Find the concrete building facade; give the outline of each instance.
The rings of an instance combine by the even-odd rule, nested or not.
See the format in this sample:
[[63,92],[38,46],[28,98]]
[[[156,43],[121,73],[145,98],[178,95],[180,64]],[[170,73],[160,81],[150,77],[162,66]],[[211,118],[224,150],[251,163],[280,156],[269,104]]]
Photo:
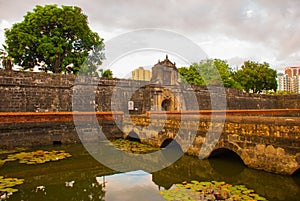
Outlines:
[[134,80],[149,81],[151,80],[152,74],[150,70],[146,70],[142,67],[140,67],[132,71],[132,79]]
[[292,66],[294,67],[286,67],[284,73],[285,74],[278,74],[277,78],[278,86],[278,90],[281,91],[286,91],[294,93],[300,93],[300,67]]
[[281,73],[277,75],[278,88],[276,89],[279,91],[289,91],[289,82],[288,75],[286,74]]

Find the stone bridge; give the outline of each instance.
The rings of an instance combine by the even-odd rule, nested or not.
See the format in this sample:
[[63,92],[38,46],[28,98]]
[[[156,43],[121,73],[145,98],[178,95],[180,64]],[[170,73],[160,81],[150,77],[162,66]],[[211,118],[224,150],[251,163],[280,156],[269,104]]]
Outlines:
[[123,123],[124,138],[129,136],[139,138],[142,142],[156,146],[164,147],[174,139],[180,147],[189,147],[183,152],[202,158],[208,158],[225,150],[230,150],[238,155],[248,167],[278,173],[291,175],[297,171],[298,173],[300,166],[300,123],[299,110],[293,110],[289,111],[290,117],[281,117],[281,110],[255,111],[248,110],[246,111],[222,111],[214,112],[208,111],[179,113],[181,112],[153,112],[146,115],[133,115],[124,118]]
[[[255,110],[199,111],[173,112],[150,112],[144,115],[126,115],[122,112],[98,112],[94,113],[88,112],[84,112],[78,113],[80,120],[89,127],[89,123],[95,114],[102,130],[109,139],[132,136],[138,138],[144,143],[150,144],[154,146],[164,147],[171,142],[188,154],[204,159],[215,156],[225,150],[229,150],[237,154],[243,161],[245,165],[254,168],[282,174],[288,174],[290,175],[300,171],[300,109],[276,110]],[[0,148],[12,148],[18,146],[33,146],[60,143],[76,143],[80,142],[74,125],[73,112],[47,112],[45,113],[0,113]],[[91,140],[102,140],[95,136],[91,136]]]

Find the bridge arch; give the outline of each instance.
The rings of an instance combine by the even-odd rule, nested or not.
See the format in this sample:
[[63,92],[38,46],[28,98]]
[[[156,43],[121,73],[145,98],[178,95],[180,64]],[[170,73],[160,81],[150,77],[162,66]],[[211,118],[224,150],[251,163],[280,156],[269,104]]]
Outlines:
[[166,148],[168,145],[168,149],[169,148],[174,150],[175,149],[182,152],[183,151],[180,145],[175,139],[171,138],[168,138],[166,139],[161,143],[160,148]]
[[214,149],[210,154],[208,158],[213,158],[221,156],[221,157],[226,156],[224,157],[229,157],[229,156],[234,158],[239,159],[242,161],[242,158],[235,152],[229,149],[225,148],[217,148],[219,149]]
[[300,167],[299,167],[294,171],[293,170],[292,175],[295,176],[299,176],[300,178]]
[[132,141],[141,142],[140,138],[136,132],[132,131],[130,131],[128,135],[127,135],[125,139],[128,140]]
[[220,175],[234,176],[239,175],[244,171],[245,167],[245,165],[243,161],[239,155],[232,151],[226,148],[218,148],[220,149],[215,149],[210,155],[208,158],[209,160],[210,165],[213,169],[214,171]]
[[244,155],[242,154],[242,150],[236,145],[232,143],[228,142],[221,141],[219,142],[218,142],[213,150],[209,155],[208,158],[212,157],[212,156],[217,154],[217,155],[223,152],[230,151],[235,154],[241,159],[244,164],[246,164],[244,158],[243,159]]
[[160,148],[164,148],[170,144],[173,140],[172,138],[168,138],[166,139],[161,143]]
[[[213,150],[207,158],[210,159],[209,162],[214,171],[219,174],[222,175],[234,176],[239,175],[244,171],[245,167],[245,162],[243,158],[242,157],[243,155],[241,149],[236,145],[232,143],[221,141],[217,143],[217,144]],[[217,158],[219,158],[217,160],[213,160]]]

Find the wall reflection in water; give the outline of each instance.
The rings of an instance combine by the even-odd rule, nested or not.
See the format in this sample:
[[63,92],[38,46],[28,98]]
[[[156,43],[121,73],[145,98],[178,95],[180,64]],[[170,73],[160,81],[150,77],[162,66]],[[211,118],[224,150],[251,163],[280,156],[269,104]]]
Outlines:
[[274,174],[247,168],[237,156],[230,154],[223,156],[204,160],[200,160],[197,158],[189,156],[184,156],[179,160],[177,162],[161,171],[153,173],[153,181],[158,185],[168,189],[175,183],[181,183],[185,181],[197,180],[202,181],[224,181],[231,184],[241,184],[245,185],[249,188],[254,189],[259,194],[273,201],[282,200],[282,201],[291,200],[298,200],[300,193],[300,187],[299,185],[300,177],[296,175],[294,176],[287,176]]
[[[169,189],[173,184],[185,181],[197,180],[202,181],[224,181],[230,184],[243,184],[254,190],[259,194],[273,201],[299,200],[299,186],[300,176],[286,176],[273,174],[255,170],[245,167],[243,163],[237,156],[230,154],[216,156],[207,160],[199,160],[198,158],[185,155],[170,166],[162,170],[150,174],[144,171],[138,170],[125,173],[119,173],[104,166],[90,156],[84,148],[80,145],[59,146],[57,149],[63,149],[72,154],[71,158],[62,161],[31,166],[14,162],[9,162],[0,168],[0,175],[7,177],[23,178],[25,182],[17,187],[19,191],[13,194],[8,200],[28,200],[32,201],[49,200],[69,201],[86,200],[104,200],[109,201],[128,200],[132,201],[139,200],[162,200],[158,189]],[[44,186],[44,190],[36,189],[40,186]],[[53,147],[46,147],[43,149],[53,149]],[[122,161],[121,165],[127,161]]]

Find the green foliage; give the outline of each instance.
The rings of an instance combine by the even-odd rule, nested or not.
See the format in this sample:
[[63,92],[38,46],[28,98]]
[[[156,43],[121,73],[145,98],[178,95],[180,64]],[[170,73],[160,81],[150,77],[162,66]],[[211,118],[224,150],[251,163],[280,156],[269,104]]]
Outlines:
[[226,61],[218,59],[214,59],[214,64],[215,66],[218,70],[222,80],[224,87],[233,88],[241,88],[240,84],[233,79],[233,72],[229,65]]
[[[9,198],[9,196],[13,193],[18,191],[19,190],[11,187],[13,187],[17,185],[23,184],[24,180],[25,179],[11,178],[5,178],[2,176],[0,176],[0,194],[1,198],[0,199],[5,198],[3,199]],[[2,195],[6,195],[4,196],[2,198]]]
[[239,82],[243,89],[248,92],[251,90],[255,93],[259,93],[263,91],[264,90],[272,90],[276,91],[277,87],[277,83],[276,79],[277,75],[276,71],[270,68],[268,63],[264,62],[263,64],[251,61],[246,61],[240,70],[237,71],[234,75],[234,79],[238,82]]
[[24,151],[27,149],[22,147],[18,147],[13,149],[8,150],[4,149],[0,149],[0,155],[4,154],[8,154],[13,153]]
[[206,60],[199,62],[201,63],[195,63],[188,67],[179,68],[178,71],[181,77],[181,80],[186,83],[193,85],[198,85],[202,86],[209,85],[222,85],[226,87],[236,88],[240,88],[240,86],[232,77],[232,72],[229,66],[226,61],[217,59],[208,59],[210,60]]
[[86,59],[90,51],[94,50],[98,47],[103,47],[103,39],[100,38],[97,33],[91,31],[88,25],[87,16],[83,14],[81,8],[73,6],[63,6],[60,8],[55,5],[48,5],[44,6],[36,6],[33,11],[26,14],[22,22],[14,24],[11,29],[7,29],[5,32],[8,55],[14,59],[14,63],[24,68],[22,69],[31,69],[36,66],[39,66],[41,70],[46,72],[49,71],[56,73],[78,73],[80,67]]
[[103,51],[102,53],[103,46],[98,46],[91,52],[85,61],[81,66],[79,73],[79,75],[90,76],[91,76],[99,77],[98,70],[97,72],[98,67],[102,64],[102,60],[105,58]]
[[117,148],[123,151],[125,151],[131,153],[136,153],[140,154],[145,153],[149,153],[154,152],[160,150],[160,148],[154,147],[146,144],[138,143],[140,142],[131,141],[123,139],[118,139],[112,142],[112,144]]
[[102,78],[109,78],[109,79],[113,78],[113,74],[111,70],[109,69],[105,70],[102,74]]
[[71,157],[71,154],[67,153],[63,150],[59,151],[55,151],[55,150],[50,151],[36,150],[38,151],[30,152],[22,152],[14,154],[11,154],[6,157],[8,158],[3,161],[7,162],[10,161],[14,161],[19,160],[19,163],[31,164],[35,165],[36,164],[40,164],[52,161],[56,161],[61,160],[66,158]]
[[166,201],[181,200],[208,200],[215,201],[222,200],[243,201],[241,200],[254,201],[262,200],[266,201],[267,199],[261,196],[254,192],[254,190],[246,188],[244,185],[234,185],[228,184],[224,182],[213,181],[209,182],[204,181],[200,182],[195,180],[190,183],[184,182],[181,184],[175,184],[171,189],[167,190],[161,190],[160,193]]

